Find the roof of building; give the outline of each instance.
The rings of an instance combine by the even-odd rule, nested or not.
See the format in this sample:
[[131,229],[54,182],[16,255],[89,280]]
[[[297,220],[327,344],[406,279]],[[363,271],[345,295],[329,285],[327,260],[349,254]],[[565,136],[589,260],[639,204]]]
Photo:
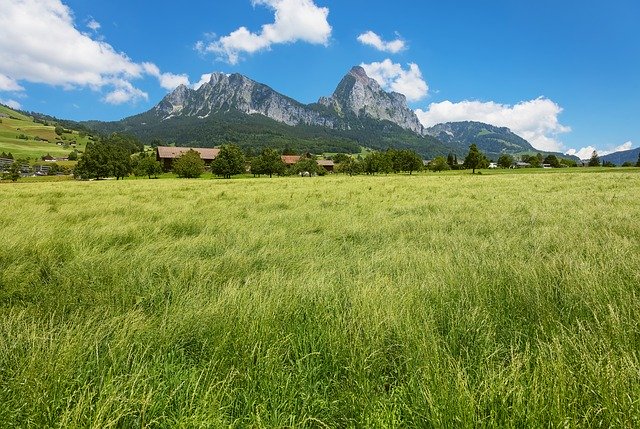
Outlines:
[[317,160],[317,164],[321,166],[326,167],[335,166],[334,161],[330,160]]
[[193,150],[199,153],[200,157],[204,160],[212,160],[216,158],[220,151],[220,149],[210,148],[199,148],[177,147],[169,147],[159,146],[157,149],[158,157],[165,159],[174,159],[179,157],[190,150]]
[[284,155],[280,157],[284,163],[288,165],[296,164],[301,158],[301,156],[293,155]]

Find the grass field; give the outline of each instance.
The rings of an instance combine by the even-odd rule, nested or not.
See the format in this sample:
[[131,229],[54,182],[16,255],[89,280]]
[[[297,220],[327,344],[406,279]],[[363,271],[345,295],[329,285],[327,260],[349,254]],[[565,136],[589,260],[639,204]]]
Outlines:
[[[89,140],[87,136],[80,137],[79,132],[63,133],[62,137],[56,136],[54,125],[45,125],[34,122],[32,118],[0,105],[0,114],[5,115],[0,117],[0,152],[11,153],[15,159],[30,158],[33,162],[48,154],[57,157],[67,157],[74,147],[65,147],[57,145],[56,141],[69,143],[76,142],[76,148],[82,152]],[[23,134],[27,139],[17,138]]]
[[5,427],[564,427],[640,428],[640,170],[592,174],[561,172],[553,174],[437,175],[260,179],[252,180],[147,180],[0,184],[0,426]]

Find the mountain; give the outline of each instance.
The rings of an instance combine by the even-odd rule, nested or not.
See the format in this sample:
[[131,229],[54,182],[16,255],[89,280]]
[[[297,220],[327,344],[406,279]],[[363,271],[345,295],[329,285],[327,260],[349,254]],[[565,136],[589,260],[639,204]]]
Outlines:
[[540,153],[544,155],[552,154],[564,158],[568,158],[578,161],[577,157],[567,155],[557,152],[549,152],[537,150],[526,140],[505,127],[498,127],[479,122],[466,121],[464,122],[453,122],[438,124],[425,130],[426,134],[434,137],[450,148],[453,153],[462,153],[466,154],[470,145],[475,143],[480,150],[491,159],[496,160],[503,153],[514,155]]
[[401,94],[385,92],[375,80],[368,77],[362,67],[354,67],[341,81],[331,97],[323,97],[316,103],[305,105],[266,86],[239,74],[213,73],[209,81],[196,89],[180,86],[149,111],[115,122],[90,121],[83,124],[99,133],[128,132],[137,136],[146,143],[157,140],[183,145],[209,147],[232,142],[244,148],[258,149],[265,146],[286,147],[299,151],[320,152],[360,152],[361,146],[374,149],[399,148],[411,148],[426,157],[446,154],[450,150],[433,137],[424,135],[424,130],[414,112],[408,108],[405,97]]
[[320,104],[334,111],[340,118],[359,118],[368,117],[372,119],[389,121],[421,135],[424,133],[424,128],[416,115],[407,105],[406,96],[395,92],[387,92],[383,90],[377,81],[367,76],[366,72],[361,66],[356,66],[344,77],[331,97],[323,97],[319,100]]
[[330,117],[324,116],[319,112],[277,92],[265,85],[254,81],[240,74],[231,74],[213,73],[209,81],[205,83],[196,90],[181,85],[163,99],[154,109],[157,116],[163,120],[178,116],[197,117],[201,119],[207,118],[217,113],[227,112],[231,109],[247,114],[260,114],[266,117],[291,126],[302,124],[322,126],[333,128],[334,124]]
[[483,123],[466,121],[467,122],[451,122],[436,125],[427,129],[426,133],[436,138],[451,147],[465,152],[471,144],[475,143],[480,150],[490,157],[496,158],[503,153],[516,154],[526,152],[537,152],[529,142],[510,131],[508,128],[501,127],[497,127]]
[[634,165],[638,162],[640,155],[640,148],[617,152],[606,155],[600,157],[601,162],[611,162],[616,165],[620,166],[626,162],[630,162]]

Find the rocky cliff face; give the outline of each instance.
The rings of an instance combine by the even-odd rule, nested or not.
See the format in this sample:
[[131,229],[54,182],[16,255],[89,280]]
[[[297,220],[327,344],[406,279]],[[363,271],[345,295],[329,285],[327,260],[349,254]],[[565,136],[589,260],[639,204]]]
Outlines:
[[182,85],[165,97],[155,109],[157,115],[164,119],[168,119],[175,116],[190,116],[204,118],[218,112],[225,112],[233,109],[248,114],[260,114],[288,125],[306,124],[333,127],[333,121],[317,112],[298,102],[277,92],[265,85],[256,82],[239,74],[228,75],[220,73],[213,73],[209,81],[196,90],[187,87]]
[[213,73],[209,81],[196,90],[181,85],[162,100],[154,110],[156,115],[163,121],[172,117],[187,116],[205,118],[219,112],[225,112],[233,109],[248,114],[259,114],[288,125],[306,124],[331,128],[350,129],[358,119],[366,117],[377,120],[387,120],[423,136],[424,129],[413,111],[407,107],[406,99],[402,94],[385,92],[374,79],[369,78],[362,67],[354,67],[342,80],[332,96],[320,98],[319,104],[324,108],[314,105],[304,105],[240,74],[231,74]]
[[378,82],[368,76],[362,67],[356,66],[344,77],[331,97],[322,97],[318,103],[336,111],[339,116],[355,115],[357,117],[367,116],[379,120],[387,120],[396,124],[403,128],[422,135],[424,132],[424,128],[413,111],[408,108],[405,95],[394,92],[387,92],[382,89]]

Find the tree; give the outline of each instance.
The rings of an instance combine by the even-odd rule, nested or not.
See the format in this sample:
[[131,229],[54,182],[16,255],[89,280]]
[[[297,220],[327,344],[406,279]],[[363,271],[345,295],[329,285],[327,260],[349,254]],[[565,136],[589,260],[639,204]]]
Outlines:
[[375,152],[371,152],[366,155],[363,161],[363,170],[366,174],[370,175],[378,173],[388,173],[392,171],[393,167],[391,159],[387,155],[386,153]]
[[588,164],[589,167],[596,167],[600,166],[600,159],[598,155],[597,151],[594,150]]
[[449,153],[447,157],[447,164],[450,168],[454,168],[455,158],[454,160],[454,155],[451,153]]
[[142,153],[139,157],[136,165],[133,171],[136,176],[148,176],[149,180],[152,176],[156,177],[163,172],[161,163],[153,157]]
[[513,165],[514,161],[514,157],[512,155],[506,154],[502,154],[498,159],[497,164],[502,168],[509,168]]
[[55,126],[54,130],[56,135],[61,136],[64,132],[64,128],[58,125],[59,126]]
[[264,148],[259,156],[255,157],[251,160],[251,172],[258,175],[263,174],[269,175],[270,179],[273,174],[283,175],[286,167],[278,151],[271,148]]
[[635,166],[638,167],[640,167],[640,154],[639,152],[638,159]]
[[173,171],[179,178],[198,178],[205,172],[205,166],[204,162],[201,158],[199,153],[191,149],[180,156],[173,164]]
[[479,168],[483,168],[483,167],[488,165],[488,161],[485,155],[481,152],[480,152],[475,144],[471,144],[469,148],[469,152],[465,158],[464,164],[465,168],[472,168],[472,174],[475,174],[475,169]]
[[74,171],[74,176],[86,179],[91,178],[98,179],[108,177],[111,172],[109,166],[110,159],[112,155],[110,152],[110,148],[103,142],[94,142],[87,145],[84,153],[78,162]]
[[[448,158],[446,159],[442,156],[438,156],[431,161],[428,166],[429,170],[436,172],[446,171],[451,169],[451,166],[449,164],[449,159]],[[453,162],[453,158],[451,155],[451,159]]]
[[388,151],[390,157],[392,162],[392,167],[394,172],[398,172],[402,171],[407,172],[411,175],[413,171],[420,171],[425,167],[422,159],[415,151],[407,149],[402,150],[392,150]]
[[3,175],[3,178],[11,180],[12,182],[16,182],[21,176],[21,164],[20,162],[16,160],[10,166],[8,170],[8,172]]
[[556,155],[551,154],[544,158],[544,159],[543,163],[549,165],[554,168],[560,168],[561,166],[560,162]]
[[334,163],[339,164],[346,162],[349,162],[352,158],[348,155],[344,153],[338,153],[334,155],[333,158]]
[[73,151],[69,153],[68,158],[69,161],[77,161],[78,159],[78,154],[77,150],[73,150]]
[[310,176],[317,175],[325,175],[326,171],[323,167],[319,166],[316,160],[310,157],[302,157],[297,163],[292,166],[292,172],[298,174],[302,174],[309,173]]
[[220,149],[220,151],[216,158],[212,161],[211,168],[212,172],[217,175],[226,178],[230,178],[234,175],[246,173],[245,158],[243,152],[238,146],[230,144],[232,145],[223,145]]
[[342,173],[347,174],[350,176],[361,174],[362,170],[362,163],[356,159],[348,157],[348,159],[342,162],[337,165],[336,170],[338,173]]

